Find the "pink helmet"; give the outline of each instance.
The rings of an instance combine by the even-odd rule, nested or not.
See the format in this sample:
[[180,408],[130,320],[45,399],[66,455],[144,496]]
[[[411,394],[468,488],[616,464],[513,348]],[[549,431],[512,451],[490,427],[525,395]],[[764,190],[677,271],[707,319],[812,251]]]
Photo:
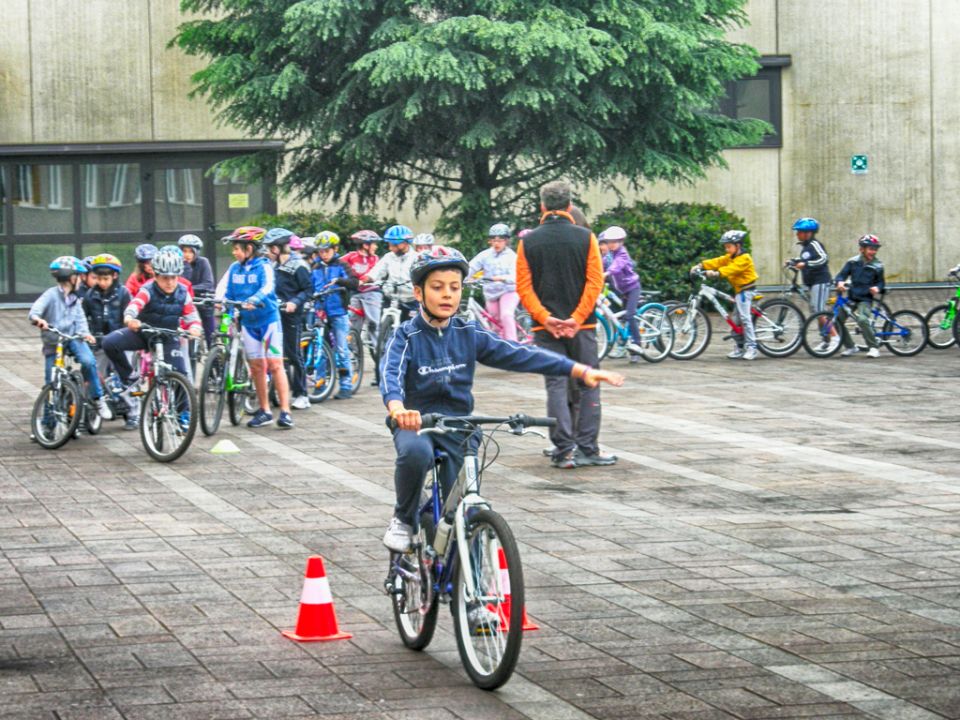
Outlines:
[[291,235],[289,243],[289,248],[292,250],[296,250],[298,251],[303,249],[303,242],[300,237],[296,235]]

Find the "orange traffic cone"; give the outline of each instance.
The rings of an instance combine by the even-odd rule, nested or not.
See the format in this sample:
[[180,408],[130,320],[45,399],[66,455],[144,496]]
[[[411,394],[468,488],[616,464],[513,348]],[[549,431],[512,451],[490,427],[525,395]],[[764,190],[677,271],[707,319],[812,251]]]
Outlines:
[[326,576],[322,556],[312,556],[308,558],[296,627],[294,631],[285,630],[281,633],[286,637],[300,642],[315,641],[327,641],[351,638],[352,634],[339,631],[330,587]]
[[[509,626],[509,619],[511,611],[511,589],[507,562],[503,548],[498,548],[498,561],[500,572],[500,577],[501,587],[504,593],[504,597],[498,609],[498,614],[501,622],[501,626],[505,631]],[[539,630],[539,626],[530,621],[525,610],[525,604],[522,611],[522,630],[526,631],[535,630]]]

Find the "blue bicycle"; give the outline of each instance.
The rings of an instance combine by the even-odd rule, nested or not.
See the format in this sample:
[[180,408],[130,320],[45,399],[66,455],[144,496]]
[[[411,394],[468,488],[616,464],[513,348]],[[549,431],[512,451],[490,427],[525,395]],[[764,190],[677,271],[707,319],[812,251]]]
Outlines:
[[[840,350],[844,333],[854,340],[855,344],[862,348],[866,346],[866,340],[853,312],[857,304],[838,292],[832,311],[826,311],[812,315],[805,322],[802,335],[803,346],[813,357],[828,358]],[[922,351],[927,343],[928,331],[926,322],[920,314],[910,310],[902,310],[892,313],[882,302],[871,302],[871,327],[877,341],[898,356],[913,356]]]
[[[343,357],[335,350],[336,344],[325,312],[319,304],[308,315],[311,326],[301,334],[300,345],[303,356],[308,398],[313,403],[323,402],[331,396],[337,383],[343,377],[352,373],[352,386],[354,394],[360,389],[363,372],[363,348],[359,333],[352,329],[347,333],[348,357]],[[314,302],[337,289],[330,289],[314,294],[312,298]]]
[[[673,325],[669,316],[669,309],[666,305],[655,302],[648,302],[638,307],[636,313],[640,336],[640,342],[634,345],[624,310],[614,311],[613,304],[622,306],[622,300],[606,286],[598,298],[595,314],[597,325],[598,358],[603,361],[608,355],[612,358],[623,357],[629,354],[638,355],[647,361],[653,363],[659,362],[669,355],[673,347],[674,338]],[[659,293],[652,292],[645,295],[653,296]]]

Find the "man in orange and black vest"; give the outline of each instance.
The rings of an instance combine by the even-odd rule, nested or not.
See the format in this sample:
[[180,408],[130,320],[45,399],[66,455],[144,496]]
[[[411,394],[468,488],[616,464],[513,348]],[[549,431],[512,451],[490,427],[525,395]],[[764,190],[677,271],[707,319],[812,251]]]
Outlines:
[[[542,216],[540,225],[525,236],[518,245],[516,266],[517,290],[523,304],[534,320],[535,344],[595,368],[598,360],[594,312],[597,299],[603,287],[603,272],[597,239],[590,230],[576,224],[572,215],[572,189],[564,180],[545,184],[540,191]],[[600,395],[598,388],[580,388],[578,407],[571,410],[568,384],[565,378],[546,377],[547,413],[558,421],[550,434],[554,446],[551,459],[552,466],[566,469],[584,466],[614,464],[617,457],[601,455],[598,443],[601,416]]]

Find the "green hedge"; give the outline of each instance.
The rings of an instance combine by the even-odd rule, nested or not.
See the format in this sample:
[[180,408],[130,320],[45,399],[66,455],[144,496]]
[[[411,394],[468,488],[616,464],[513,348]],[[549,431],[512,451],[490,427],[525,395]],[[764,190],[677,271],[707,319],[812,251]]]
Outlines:
[[[662,291],[662,299],[678,298],[685,300],[690,290],[689,268],[703,258],[715,257],[724,253],[718,238],[728,229],[748,230],[743,219],[720,206],[711,204],[639,202],[631,207],[618,206],[602,213],[593,220],[592,227],[597,235],[612,224],[624,227],[628,235],[626,246],[636,264],[637,271],[645,288]],[[750,242],[748,237],[745,247],[749,250]]]
[[382,235],[387,228],[396,223],[396,219],[382,218],[369,214],[353,214],[345,212],[326,213],[319,211],[286,212],[276,215],[263,214],[254,217],[251,223],[264,228],[283,227],[302,237],[313,236],[324,230],[335,232],[340,236],[343,246],[350,247],[349,236],[361,229],[370,229]]

